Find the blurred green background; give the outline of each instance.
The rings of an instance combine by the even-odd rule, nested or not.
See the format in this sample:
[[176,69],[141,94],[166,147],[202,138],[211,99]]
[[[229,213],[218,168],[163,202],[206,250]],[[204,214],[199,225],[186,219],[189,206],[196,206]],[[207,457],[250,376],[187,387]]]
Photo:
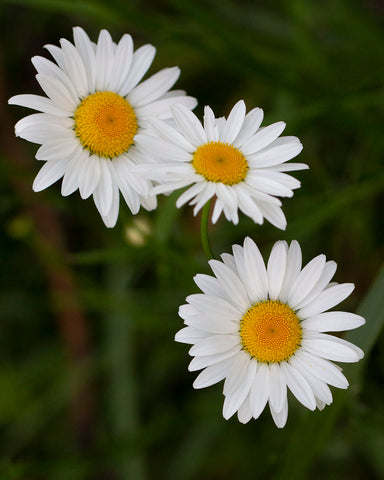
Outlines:
[[[1,258],[0,321],[0,480],[123,480],[171,479],[196,480],[271,479],[384,479],[384,337],[380,333],[384,318],[383,230],[384,153],[384,4],[378,0],[356,1],[341,0],[256,2],[249,0],[72,1],[66,0],[1,0],[0,5],[1,28],[0,67],[1,160],[0,165]],[[60,194],[60,182],[44,192],[32,193],[31,184],[40,166],[34,158],[37,147],[13,136],[14,123],[30,111],[5,105],[8,98],[19,93],[40,93],[30,58],[35,55],[49,56],[42,46],[65,37],[72,41],[72,26],[81,25],[95,41],[101,28],[108,28],[116,42],[124,32],[132,34],[136,47],[152,42],[158,49],[150,74],[166,66],[180,65],[182,74],[177,86],[200,100],[196,112],[201,117],[203,105],[210,104],[217,115],[227,115],[235,102],[243,97],[249,110],[257,105],[265,109],[265,124],[282,119],[288,123],[285,134],[299,136],[305,148],[297,159],[310,165],[310,170],[293,174],[303,182],[293,199],[282,201],[289,225],[284,233],[267,224],[258,227],[242,215],[238,227],[222,220],[210,230],[214,250],[221,254],[248,235],[257,241],[266,258],[276,239],[300,240],[306,261],[322,252],[339,264],[335,281],[356,283],[356,290],[341,308],[365,314],[368,325],[347,336],[368,352],[364,361],[345,370],[352,385],[347,393],[335,393],[335,402],[322,412],[310,413],[295,401],[290,401],[288,424],[282,431],[275,427],[268,411],[258,420],[241,426],[235,417],[226,422],[222,417],[222,384],[195,392],[191,385],[196,374],[188,373],[188,346],[174,343],[173,337],[183,324],[176,311],[187,295],[197,291],[192,275],[209,271],[199,240],[199,218],[193,218],[191,208],[175,209],[175,195],[160,198],[158,211],[132,216],[123,204],[116,229],[106,230],[91,200],[82,201],[77,193],[65,199]]]

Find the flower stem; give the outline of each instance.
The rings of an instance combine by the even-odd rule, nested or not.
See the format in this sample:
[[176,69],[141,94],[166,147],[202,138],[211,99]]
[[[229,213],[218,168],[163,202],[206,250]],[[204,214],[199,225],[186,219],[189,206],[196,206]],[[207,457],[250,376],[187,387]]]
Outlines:
[[208,229],[209,215],[211,200],[209,200],[204,206],[202,210],[201,221],[201,240],[203,248],[204,251],[208,259],[209,260],[213,258],[214,258],[214,256],[210,243],[208,233]]

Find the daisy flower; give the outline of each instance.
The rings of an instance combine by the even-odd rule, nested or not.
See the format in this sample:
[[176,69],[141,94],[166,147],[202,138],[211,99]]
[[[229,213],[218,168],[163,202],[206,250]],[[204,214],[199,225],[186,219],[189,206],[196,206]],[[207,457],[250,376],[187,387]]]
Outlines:
[[190,186],[177,200],[178,208],[188,202],[194,206],[195,215],[211,197],[216,197],[211,222],[216,222],[222,212],[229,221],[238,224],[238,209],[255,222],[261,224],[264,218],[280,229],[286,229],[286,220],[281,208],[281,202],[276,196],[291,197],[294,189],[300,187],[300,181],[283,172],[308,168],[306,164],[292,163],[285,163],[300,153],[302,146],[298,138],[293,136],[279,137],[285,127],[285,122],[278,122],[260,129],[263,118],[263,111],[258,107],[246,114],[245,102],[241,100],[234,106],[227,119],[223,118],[216,119],[210,107],[206,106],[204,113],[204,126],[189,109],[182,105],[176,105],[172,108],[176,129],[162,121],[152,121],[153,129],[158,133],[158,138],[150,137],[144,133],[141,136],[146,151],[155,150],[159,158],[159,164],[147,168],[147,175],[160,184],[153,189],[153,193],[168,193],[176,189]]
[[9,103],[31,108],[42,112],[25,117],[15,125],[16,135],[41,146],[36,153],[36,158],[46,162],[40,170],[32,186],[35,191],[43,190],[63,177],[61,192],[65,197],[78,189],[82,198],[92,196],[103,220],[108,227],[113,227],[117,221],[120,191],[133,214],[137,213],[141,204],[144,208],[153,209],[156,205],[156,197],[150,194],[151,182],[134,172],[134,166],[151,160],[150,149],[145,157],[139,150],[140,140],[136,139],[137,134],[147,129],[152,118],[167,120],[173,117],[170,108],[174,103],[182,103],[187,109],[194,108],[197,102],[180,90],[169,91],[179,77],[179,67],[165,68],[139,84],[154,59],[155,49],[152,45],[145,45],[134,51],[132,37],[126,33],[116,45],[107,30],[101,30],[96,44],[91,41],[83,29],[76,27],[74,31],[74,45],[65,39],[60,39],[60,46],[45,45],[55,62],[39,56],[33,57],[32,62],[38,73],[36,77],[47,97],[35,95],[18,95],[11,98]]
[[195,282],[204,293],[187,296],[187,304],[180,307],[179,313],[187,326],[176,334],[176,341],[193,345],[188,353],[194,357],[188,366],[191,371],[203,369],[194,382],[194,388],[204,388],[225,379],[223,390],[224,396],[223,415],[226,420],[237,412],[239,422],[246,423],[252,418],[258,418],[268,403],[275,424],[280,428],[285,425],[288,413],[287,388],[308,409],[322,408],[332,402],[332,394],[328,385],[344,389],[348,388],[348,382],[341,370],[333,361],[356,362],[364,356],[362,350],[349,342],[323,332],[329,332],[353,329],[365,323],[364,319],[356,314],[339,311],[327,311],[348,297],[354,288],[353,283],[338,284],[330,282],[336,270],[336,262],[326,260],[325,255],[319,255],[302,268],[301,250],[298,242],[293,241],[289,247],[285,241],[277,242],[273,248],[266,266],[256,245],[250,238],[246,238],[243,246],[233,245],[233,255],[223,253],[221,262],[213,259],[209,263],[215,277],[200,274],[195,277]]

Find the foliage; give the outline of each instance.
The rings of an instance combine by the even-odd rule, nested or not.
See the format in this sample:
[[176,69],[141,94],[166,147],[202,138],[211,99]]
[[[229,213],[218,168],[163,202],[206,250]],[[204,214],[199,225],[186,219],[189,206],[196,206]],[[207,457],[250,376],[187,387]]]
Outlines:
[[[0,3],[1,28],[1,156],[0,169],[1,253],[0,420],[1,480],[165,479],[217,480],[267,478],[299,478],[383,479],[384,416],[383,412],[384,340],[380,332],[384,321],[382,260],[384,234],[382,216],[384,177],[382,164],[384,111],[383,11],[379,3],[341,0],[314,2],[295,0],[272,2],[193,0],[132,1],[116,0],[7,0]],[[196,111],[200,116],[205,103],[224,116],[238,99],[244,98],[248,107],[262,106],[268,122],[286,120],[286,134],[299,136],[305,148],[298,159],[310,165],[310,170],[295,174],[303,183],[292,200],[283,201],[289,227],[283,233],[267,224],[261,228],[243,216],[236,227],[223,220],[211,230],[212,247],[220,254],[249,234],[267,253],[276,239],[299,239],[307,260],[322,252],[339,264],[336,281],[356,283],[355,295],[342,308],[364,314],[368,325],[349,335],[367,352],[362,368],[353,365],[346,370],[352,386],[347,392],[335,393],[335,403],[321,412],[313,413],[291,404],[286,428],[278,432],[268,414],[246,425],[221,419],[221,385],[200,392],[192,389],[194,375],[187,373],[187,346],[173,343],[174,334],[182,325],[176,309],[194,289],[193,274],[209,271],[199,240],[199,222],[188,207],[177,211],[174,196],[162,197],[156,214],[144,212],[133,218],[124,207],[116,229],[106,230],[91,200],[81,201],[76,194],[62,199],[58,185],[38,194],[31,193],[31,180],[38,170],[34,146],[14,138],[13,125],[25,112],[21,109],[5,107],[6,99],[17,93],[40,93],[29,57],[46,54],[41,46],[72,36],[71,27],[80,24],[94,40],[101,28],[108,28],[116,41],[125,32],[131,33],[137,45],[153,42],[158,52],[152,70],[178,64],[183,72],[177,86],[200,100]]]

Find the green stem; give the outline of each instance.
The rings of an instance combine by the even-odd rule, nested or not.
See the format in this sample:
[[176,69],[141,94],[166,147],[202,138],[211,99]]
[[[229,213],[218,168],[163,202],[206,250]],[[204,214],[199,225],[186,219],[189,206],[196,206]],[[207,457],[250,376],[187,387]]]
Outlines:
[[201,221],[201,240],[203,248],[204,251],[208,259],[209,260],[213,258],[214,258],[214,256],[210,243],[208,233],[208,229],[209,215],[211,200],[209,200],[204,206],[202,210]]
[[135,334],[129,312],[121,306],[130,296],[131,270],[127,262],[110,263],[107,268],[107,287],[111,300],[111,304],[105,316],[105,349],[108,366],[107,398],[108,402],[108,416],[112,437],[115,445],[121,446],[114,449],[113,458],[116,478],[135,480],[145,480],[146,476],[143,453],[139,447],[133,448],[127,447],[132,439],[139,438],[140,432],[139,407],[139,390],[140,382],[136,375],[134,366],[135,344]]

